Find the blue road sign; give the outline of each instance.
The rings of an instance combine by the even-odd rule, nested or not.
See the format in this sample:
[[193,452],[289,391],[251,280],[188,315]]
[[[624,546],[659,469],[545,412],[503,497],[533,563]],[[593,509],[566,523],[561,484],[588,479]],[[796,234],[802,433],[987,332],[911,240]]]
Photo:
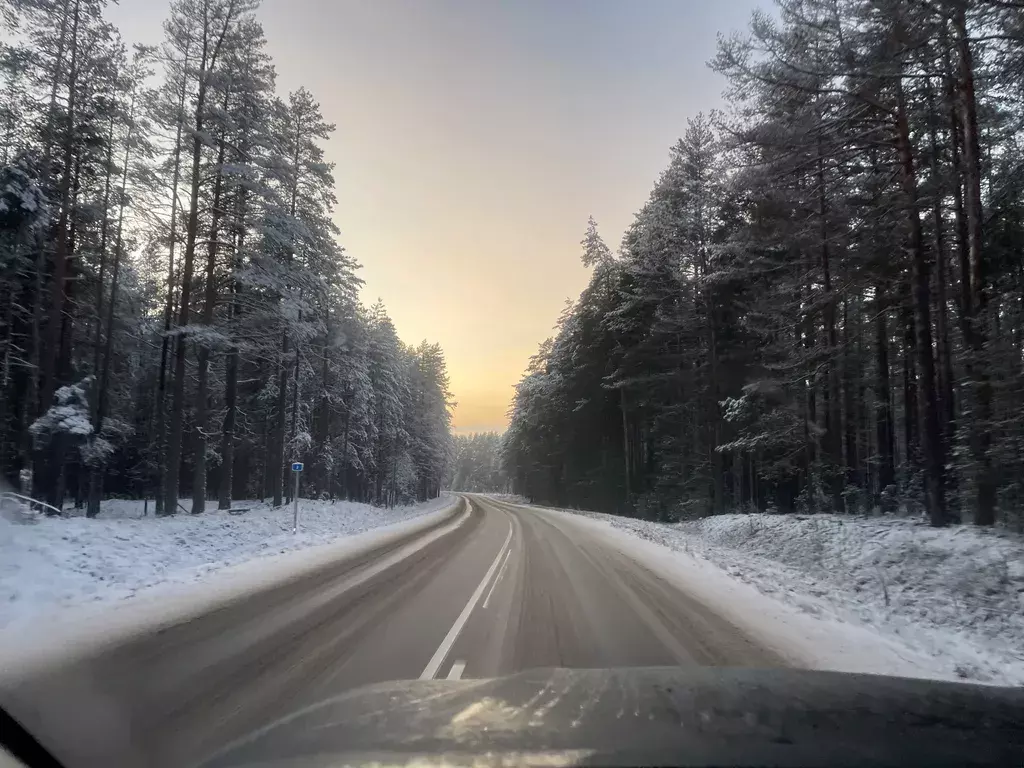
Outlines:
[[292,465],[292,472],[299,472],[303,471],[304,466],[302,462],[294,462]]

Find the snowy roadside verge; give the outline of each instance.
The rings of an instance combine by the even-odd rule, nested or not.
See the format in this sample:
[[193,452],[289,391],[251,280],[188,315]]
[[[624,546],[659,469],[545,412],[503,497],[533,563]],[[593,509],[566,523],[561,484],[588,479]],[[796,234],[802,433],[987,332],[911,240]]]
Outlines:
[[835,515],[802,516],[728,515],[677,525],[678,530],[698,545],[700,553],[768,594],[775,594],[811,613],[821,611],[852,623],[872,627],[933,657],[957,678],[990,683],[1024,684],[1024,535],[962,524],[936,530],[921,521],[904,518],[850,517]]
[[0,517],[0,629],[6,631],[43,620],[79,619],[82,608],[99,607],[141,602],[143,597],[166,598],[174,585],[186,601],[220,592],[205,581],[216,572],[216,587],[229,580],[238,588],[256,587],[385,542],[388,537],[402,537],[437,523],[452,511],[458,499],[447,495],[422,504],[388,510],[357,503],[301,500],[299,533],[291,533],[292,509],[253,503],[246,514],[211,511],[199,516],[133,518],[130,511],[120,510],[115,518],[94,520],[45,518],[31,524],[18,524]]
[[[728,515],[690,523],[660,524],[596,513],[544,509],[574,520],[636,559],[666,575],[743,630],[799,667],[1011,685],[1024,684],[1024,632],[1021,611],[1011,612],[1015,600],[1024,600],[1020,590],[1022,541],[1019,536],[964,527],[937,531],[904,519]],[[884,591],[877,580],[879,569],[887,580]],[[864,580],[869,573],[878,587]]]

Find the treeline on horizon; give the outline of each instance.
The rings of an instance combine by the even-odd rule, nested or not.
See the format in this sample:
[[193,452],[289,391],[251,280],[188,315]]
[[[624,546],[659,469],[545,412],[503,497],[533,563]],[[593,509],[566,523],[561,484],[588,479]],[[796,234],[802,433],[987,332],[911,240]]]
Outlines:
[[358,263],[338,245],[333,168],[323,153],[332,132],[312,94],[302,88],[280,98],[254,0],[175,0],[167,10],[162,43],[130,50],[104,15],[104,0],[0,0],[0,298],[0,471],[6,481],[59,508],[71,498],[94,516],[105,493],[155,498],[156,514],[204,511],[208,497],[227,509],[234,498],[285,499],[289,462],[304,461],[303,494],[390,504],[438,495],[452,455],[449,388],[444,355],[437,344],[404,345],[380,302],[368,309],[360,305]]
[[454,491],[488,493],[507,493],[509,488],[508,477],[502,465],[502,434],[494,431],[454,435],[454,455],[449,474],[447,487]]
[[693,118],[615,255],[603,244],[592,219],[583,242],[585,264],[594,268],[590,283],[534,358],[518,386],[502,452],[513,490],[537,501],[669,520],[733,511],[922,511],[936,527],[960,520],[989,525],[1000,519],[1020,522],[1024,493],[1024,153],[1024,5],[1000,0],[780,0],[773,14],[756,14],[745,33],[722,37],[711,67],[729,83],[725,113]]

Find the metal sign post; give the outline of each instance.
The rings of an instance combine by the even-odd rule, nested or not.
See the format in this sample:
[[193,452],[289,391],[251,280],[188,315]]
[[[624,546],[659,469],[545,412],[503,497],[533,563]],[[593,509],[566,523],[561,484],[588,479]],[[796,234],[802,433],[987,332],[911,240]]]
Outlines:
[[293,534],[297,534],[297,526],[299,503],[299,481],[300,475],[303,470],[304,466],[302,462],[295,462],[291,465],[295,480],[294,482],[293,513]]

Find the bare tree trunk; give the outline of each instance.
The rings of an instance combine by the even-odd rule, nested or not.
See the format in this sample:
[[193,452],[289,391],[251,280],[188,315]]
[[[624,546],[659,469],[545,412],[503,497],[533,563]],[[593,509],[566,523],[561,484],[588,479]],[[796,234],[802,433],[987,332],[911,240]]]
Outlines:
[[[209,392],[208,384],[211,350],[210,340],[202,340],[199,345],[197,367],[196,415],[194,428],[193,459],[192,515],[205,513],[207,471],[206,462]],[[225,157],[225,140],[222,133],[217,157],[205,280],[204,303],[202,318],[202,327],[209,328],[213,325],[214,310],[217,300],[216,269],[220,231],[221,203],[223,184],[223,168]],[[226,94],[223,109],[227,110],[228,98]]]
[[947,259],[945,243],[945,230],[941,204],[942,197],[939,179],[940,175],[936,123],[939,117],[935,110],[931,81],[926,80],[929,114],[930,168],[935,188],[932,195],[932,216],[936,269],[936,330],[939,361],[940,427],[943,434],[946,455],[951,451],[954,427],[955,407],[953,388],[952,354],[948,328],[948,313],[946,287],[947,273]]
[[[298,417],[300,399],[299,394],[300,380],[299,382],[300,362],[299,348],[297,342],[294,346],[294,355],[295,359],[293,370],[292,403],[290,434],[290,443],[293,447],[293,453],[296,445]],[[287,489],[288,502],[292,501],[292,486],[288,484]],[[298,460],[302,457],[293,454],[288,460]],[[298,315],[301,322],[301,310]]]
[[858,453],[857,408],[859,391],[857,370],[852,361],[855,337],[859,339],[859,333],[851,334],[851,314],[858,318],[857,329],[859,332],[860,300],[855,297],[851,311],[850,301],[844,299],[842,317],[843,336],[842,395],[844,460],[845,472],[843,476],[844,485],[850,485],[858,488],[862,486]]
[[[102,220],[100,229],[99,258],[95,304],[95,320],[93,344],[93,363],[92,368],[93,376],[98,380],[100,373],[104,298],[104,287],[109,227],[109,218],[108,214],[113,172],[113,148],[114,118],[112,114],[108,125],[106,167],[102,208]],[[96,391],[94,386],[93,396],[94,404]]]
[[193,139],[190,200],[186,229],[186,242],[181,278],[182,285],[178,319],[179,337],[175,346],[170,428],[165,462],[167,474],[165,487],[164,514],[173,514],[177,511],[182,447],[186,372],[186,353],[187,341],[183,334],[189,322],[193,269],[199,220],[199,199],[202,177],[201,168],[206,102],[210,72],[214,70],[216,61],[225,36],[233,20],[233,12],[225,15],[223,27],[211,50],[209,28],[204,28],[202,35],[202,54],[200,58],[200,73],[194,120],[195,133]]
[[330,491],[330,471],[328,463],[331,419],[331,405],[329,396],[330,378],[329,355],[329,343],[331,336],[330,314],[329,309],[325,319],[325,328],[324,341],[320,349],[321,359],[320,393],[315,422],[314,439],[314,453],[319,457],[316,462],[316,473],[311,476],[312,488],[318,491]]
[[920,387],[924,395],[920,402],[921,442],[925,462],[926,484],[925,493],[930,522],[935,527],[947,525],[945,490],[945,466],[942,441],[938,417],[938,398],[935,379],[934,353],[932,343],[930,280],[928,263],[924,251],[923,233],[919,211],[916,172],[910,139],[902,81],[897,79],[897,147],[901,171],[901,179],[907,206],[913,279],[917,356],[920,372]]
[[[42,343],[43,311],[45,304],[45,278],[47,257],[46,238],[37,235],[37,241],[33,292],[34,296],[28,359],[29,369],[27,392],[22,402],[21,423],[27,426],[50,406],[40,396],[43,347]],[[57,119],[57,96],[63,72],[63,65],[67,44],[68,27],[71,15],[68,10],[70,0],[61,0],[59,11],[61,21],[51,76],[41,168],[41,179],[46,186],[50,186],[52,181],[52,162]],[[32,436],[28,429],[23,429],[20,447],[23,465],[33,465],[31,487],[22,489],[37,497],[41,479],[36,473],[40,468],[38,458],[35,454]]]
[[387,469],[388,454],[385,449],[386,443],[384,424],[384,415],[383,408],[380,408],[378,416],[378,437],[377,464],[375,474],[374,501],[375,505],[381,505],[383,500],[384,492],[384,480]]
[[261,455],[261,468],[259,492],[260,503],[262,504],[269,493],[268,478],[268,468],[271,458],[272,448],[269,418],[264,417],[263,422],[262,448]]
[[[4,276],[3,285],[5,289],[3,298],[0,303],[4,308],[3,326],[5,331],[5,337],[3,343],[3,360],[0,366],[0,425],[6,425],[8,421],[10,400],[6,395],[10,390],[12,361],[16,347],[14,337],[14,317],[17,277],[15,268],[27,231],[27,226],[23,225],[15,238],[12,252],[14,257],[11,261],[10,273]],[[16,458],[17,447],[12,450],[8,439],[11,433],[4,428],[0,433],[0,477],[13,464],[12,460]]]
[[346,410],[343,428],[342,450],[341,473],[341,492],[346,500],[351,499],[347,476],[348,466],[349,431],[351,416],[351,403],[346,404]]
[[270,493],[273,497],[273,506],[281,506],[283,499],[284,445],[287,405],[287,396],[289,372],[289,341],[287,332],[282,332],[282,338],[281,357],[278,374],[278,387],[274,428],[271,440],[271,451],[266,471],[270,481]]
[[818,210],[820,233],[820,262],[825,296],[824,303],[824,324],[828,349],[825,421],[825,451],[829,461],[830,483],[833,511],[843,511],[843,463],[842,450],[840,384],[837,362],[838,348],[838,338],[836,328],[836,299],[833,288],[831,270],[831,256],[828,239],[826,185],[821,147],[819,145],[817,165]]
[[[77,462],[69,468],[67,452],[70,444],[69,434],[58,430],[50,442],[48,453],[37,454],[44,460],[48,475],[41,472],[38,476],[47,476],[46,489],[46,502],[58,509],[63,509],[68,480],[68,469],[80,470]],[[70,381],[73,374],[71,354],[71,349],[74,332],[74,315],[69,311],[62,310],[56,357],[55,382]],[[70,220],[67,243],[67,272],[65,276],[62,303],[64,307],[73,306],[74,296],[73,288],[79,283],[76,268],[77,261],[71,257],[77,252],[77,245],[80,231],[78,217],[72,216]],[[70,209],[78,210],[82,164],[80,156],[75,158]]]
[[[62,140],[63,170],[57,194],[58,208],[53,265],[48,303],[49,309],[45,329],[38,334],[34,349],[39,353],[40,389],[35,415],[42,415],[51,407],[57,384],[62,349],[66,348],[64,334],[66,323],[64,312],[70,258],[73,250],[70,233],[75,177],[78,165],[74,153],[75,148],[78,92],[78,72],[80,0],[75,0],[70,36],[70,59],[68,71],[68,97],[65,121],[67,126]],[[33,494],[55,507],[59,504],[62,496],[63,451],[64,435],[56,433],[45,450],[34,452]],[[42,274],[46,260],[42,256],[36,270],[39,288],[38,301],[42,304]]]
[[56,228],[56,243],[54,257],[54,266],[49,301],[50,307],[45,336],[41,366],[42,383],[40,396],[39,413],[45,412],[50,406],[56,387],[57,372],[62,328],[64,320],[63,313],[70,254],[69,248],[73,174],[76,164],[74,160],[76,111],[78,91],[78,30],[80,18],[80,0],[75,0],[71,32],[68,83],[67,128],[63,143],[64,168],[58,193],[59,203],[59,213]]
[[[218,504],[219,509],[230,509],[233,489],[235,445],[235,427],[237,415],[237,389],[239,354],[239,348],[234,342],[234,328],[231,328],[232,343],[228,351],[225,364],[226,381],[225,386],[225,415],[222,428],[221,453],[222,459]],[[236,234],[231,285],[231,302],[228,309],[230,324],[236,323],[241,310],[238,299],[241,288],[237,275],[242,266],[246,229],[246,192],[244,186],[240,186],[238,192],[238,201],[236,207]]]
[[226,362],[225,405],[226,410],[222,430],[221,452],[222,462],[219,482],[218,509],[225,510],[231,508],[233,483],[235,448],[235,438],[234,433],[237,414],[237,393],[238,351],[237,347],[233,347],[228,353]]
[[[817,425],[816,381],[809,377],[804,387],[804,406],[805,410],[804,430],[807,494],[808,510],[813,513],[818,512],[817,479],[817,447],[811,429],[811,425]],[[816,328],[810,312],[806,306],[803,308],[804,318],[798,327],[802,333],[802,341],[805,349],[809,350],[813,348],[815,344]],[[808,285],[805,289],[807,294],[807,303],[810,303],[811,289]]]
[[903,462],[908,476],[912,474],[918,465],[919,443],[918,414],[918,391],[916,325],[914,317],[913,298],[913,291],[910,280],[903,280],[901,286],[900,311],[900,321],[903,334],[902,354],[903,384],[903,439],[905,453]]
[[[111,279],[110,300],[107,306],[106,333],[104,344],[102,369],[98,384],[93,434],[95,438],[100,438],[106,416],[114,334],[115,313],[118,295],[121,258],[123,243],[123,227],[128,173],[130,164],[134,122],[135,94],[133,90],[129,111],[129,129],[127,134],[118,202],[118,214]],[[95,463],[90,469],[87,509],[87,517],[95,517],[99,514],[105,468],[105,460],[101,463]]]
[[627,412],[625,389],[623,385],[620,389],[620,405],[622,426],[624,462],[625,504],[628,510],[632,503],[631,473],[630,454],[630,447]]
[[[175,514],[175,509],[165,509],[167,470],[166,455],[167,447],[167,431],[166,382],[169,354],[174,341],[170,335],[171,326],[174,314],[175,272],[175,251],[177,235],[178,189],[180,183],[182,126],[183,120],[179,118],[175,138],[171,192],[171,216],[169,226],[167,292],[165,303],[160,365],[156,398],[154,406],[156,411],[157,473],[157,492],[155,502],[155,514],[159,516]],[[183,65],[182,85],[179,96],[178,117],[184,116],[184,102],[187,90],[184,72],[187,72],[190,40],[186,44]]]
[[983,205],[981,189],[981,158],[973,61],[966,21],[965,5],[960,3],[953,19],[959,68],[958,99],[962,116],[963,144],[963,158],[962,169],[964,182],[970,270],[971,316],[970,314],[973,386],[976,409],[970,423],[970,443],[974,475],[975,507],[974,522],[978,525],[993,525],[995,521],[996,485],[991,456],[992,391],[987,354],[985,350],[987,333],[986,325],[988,300],[983,252]]
[[181,273],[181,291],[177,323],[179,334],[175,344],[171,400],[170,427],[165,462],[166,476],[164,506],[164,514],[176,514],[178,505],[181,452],[184,427],[183,422],[184,412],[187,341],[184,334],[189,323],[195,244],[197,235],[202,143],[198,135],[194,140],[192,168],[192,186],[190,207],[186,231],[186,247]]
[[892,413],[892,403],[889,358],[889,335],[887,320],[888,307],[882,287],[878,286],[876,290],[875,313],[875,352],[876,356],[875,407],[876,438],[879,461],[876,497],[884,510],[890,501],[888,493],[895,482],[894,453],[894,423]]

